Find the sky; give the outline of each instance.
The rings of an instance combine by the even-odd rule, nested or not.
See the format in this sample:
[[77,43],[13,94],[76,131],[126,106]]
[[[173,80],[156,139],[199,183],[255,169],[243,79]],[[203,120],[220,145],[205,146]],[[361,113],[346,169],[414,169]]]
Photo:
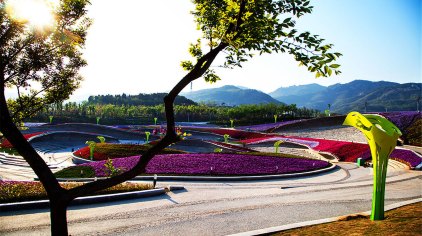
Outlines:
[[[338,83],[346,83],[357,79],[375,81],[383,80],[402,83],[413,82],[422,82],[421,41],[422,16],[421,0],[314,0],[310,2],[314,7],[313,13],[299,18],[297,24],[298,31],[309,31],[313,34],[318,34],[329,43],[334,43],[334,51],[344,54],[338,62],[341,66],[342,75],[318,79],[304,67],[299,67],[297,62],[289,54],[276,54],[257,56],[243,64],[243,68],[229,69],[215,68],[222,80],[214,84],[207,83],[201,78],[193,82],[192,90],[220,87],[226,85],[238,85],[263,91],[269,93],[280,87],[316,83],[327,86]],[[190,0],[158,0],[150,1],[128,0],[92,0],[87,13],[93,20],[93,24],[89,30],[84,55],[89,65],[80,70],[84,80],[79,88],[71,97],[71,101],[85,101],[89,95],[108,94],[132,94],[162,92],[167,92],[187,73],[180,68],[180,61],[190,59],[187,50],[190,42],[194,42],[201,34],[197,29],[190,11],[194,8]],[[183,91],[190,92],[190,86]]]

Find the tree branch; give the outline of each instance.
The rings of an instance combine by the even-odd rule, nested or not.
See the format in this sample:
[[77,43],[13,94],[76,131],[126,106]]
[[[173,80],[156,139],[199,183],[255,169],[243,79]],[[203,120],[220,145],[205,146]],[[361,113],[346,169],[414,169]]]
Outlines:
[[[0,130],[18,152],[27,162],[31,167],[40,179],[50,199],[63,196],[65,190],[61,187],[51,171],[47,165],[44,161],[24,137],[13,122],[10,116],[7,105],[2,105],[0,108]],[[4,75],[0,74],[0,104],[6,104],[4,85]]]
[[194,80],[202,76],[209,67],[219,52],[223,50],[227,45],[226,43],[222,43],[200,58],[192,70],[174,87],[164,99],[166,117],[167,121],[167,131],[166,136],[155,145],[149,149],[141,156],[139,161],[133,169],[108,179],[93,182],[68,190],[68,193],[71,199],[96,191],[113,186],[117,184],[133,178],[144,171],[147,164],[155,155],[169,145],[180,140],[180,139],[176,134],[174,129],[175,125],[174,116],[174,109],[173,104],[176,97],[181,91],[185,87]]

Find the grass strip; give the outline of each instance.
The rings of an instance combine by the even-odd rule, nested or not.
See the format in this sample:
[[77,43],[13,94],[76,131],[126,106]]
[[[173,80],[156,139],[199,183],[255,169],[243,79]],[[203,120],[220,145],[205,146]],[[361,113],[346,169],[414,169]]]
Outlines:
[[381,221],[371,221],[368,216],[358,215],[350,216],[343,218],[336,222],[304,227],[295,229],[287,230],[269,235],[276,236],[298,235],[305,236],[324,235],[331,236],[368,235],[391,236],[389,235],[402,236],[418,236],[422,235],[422,202],[418,203],[412,204],[389,211],[385,213],[385,219]]
[[[44,188],[40,182],[30,181],[0,181],[0,203],[7,203],[27,201],[41,200],[48,199],[47,194]],[[117,193],[126,192],[145,190],[152,189],[152,184],[140,183],[136,183],[126,182],[100,191],[96,192],[90,195],[96,195]],[[65,183],[60,183],[61,186],[66,189],[70,189],[85,184],[78,182],[67,182]]]

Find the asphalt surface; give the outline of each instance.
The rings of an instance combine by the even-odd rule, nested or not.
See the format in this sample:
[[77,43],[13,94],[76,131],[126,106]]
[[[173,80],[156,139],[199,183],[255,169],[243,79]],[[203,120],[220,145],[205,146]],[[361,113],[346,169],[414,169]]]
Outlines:
[[[359,168],[354,164],[348,163],[338,163],[343,168],[314,176],[285,179],[260,181],[232,182],[186,181],[159,182],[157,186],[178,185],[184,186],[185,190],[171,192],[166,195],[147,198],[127,200],[122,201],[70,207],[68,213],[69,233],[73,235],[224,235],[300,222],[327,218],[371,210],[372,182],[371,169]],[[50,230],[48,209],[7,212],[0,212],[0,235],[48,235]],[[422,176],[420,171],[406,170],[402,165],[392,162],[389,168],[386,192],[386,205],[422,197]]]

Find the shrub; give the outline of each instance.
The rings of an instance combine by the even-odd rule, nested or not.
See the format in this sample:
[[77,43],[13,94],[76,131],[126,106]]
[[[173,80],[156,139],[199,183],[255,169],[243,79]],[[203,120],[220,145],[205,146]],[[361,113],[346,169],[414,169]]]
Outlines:
[[[4,203],[36,200],[47,199],[47,194],[44,188],[40,182],[30,181],[0,181],[0,203]],[[126,182],[95,193],[92,195],[108,194],[121,192],[138,191],[143,190],[152,189],[152,184]],[[70,182],[68,183],[60,183],[61,186],[66,189],[70,189],[84,184],[82,183],[74,183]]]
[[59,171],[54,174],[56,178],[73,178],[77,177],[84,178],[90,178],[95,177],[95,173],[93,168],[89,166],[70,166],[72,167],[68,167]]
[[123,172],[123,169],[121,168],[116,168],[113,164],[113,163],[112,159],[108,159],[105,163],[104,165],[106,169],[105,170],[105,175],[111,177],[115,176]]
[[405,137],[405,142],[410,145],[419,146],[421,147],[422,145],[422,118],[418,118],[413,124],[409,126],[405,133],[406,133]]
[[[119,157],[124,157],[128,156],[141,155],[147,151],[151,146],[150,144],[141,145],[131,144],[124,144],[102,143],[97,143],[96,146],[93,159],[97,161],[111,159]],[[90,156],[89,147],[83,147],[73,153],[74,155],[88,160]],[[164,154],[169,154],[186,153],[186,152],[174,149],[169,148],[165,148],[164,150],[159,153]]]
[[6,148],[0,147],[0,152],[4,152],[12,155],[19,155],[19,154],[16,149],[12,148]]

